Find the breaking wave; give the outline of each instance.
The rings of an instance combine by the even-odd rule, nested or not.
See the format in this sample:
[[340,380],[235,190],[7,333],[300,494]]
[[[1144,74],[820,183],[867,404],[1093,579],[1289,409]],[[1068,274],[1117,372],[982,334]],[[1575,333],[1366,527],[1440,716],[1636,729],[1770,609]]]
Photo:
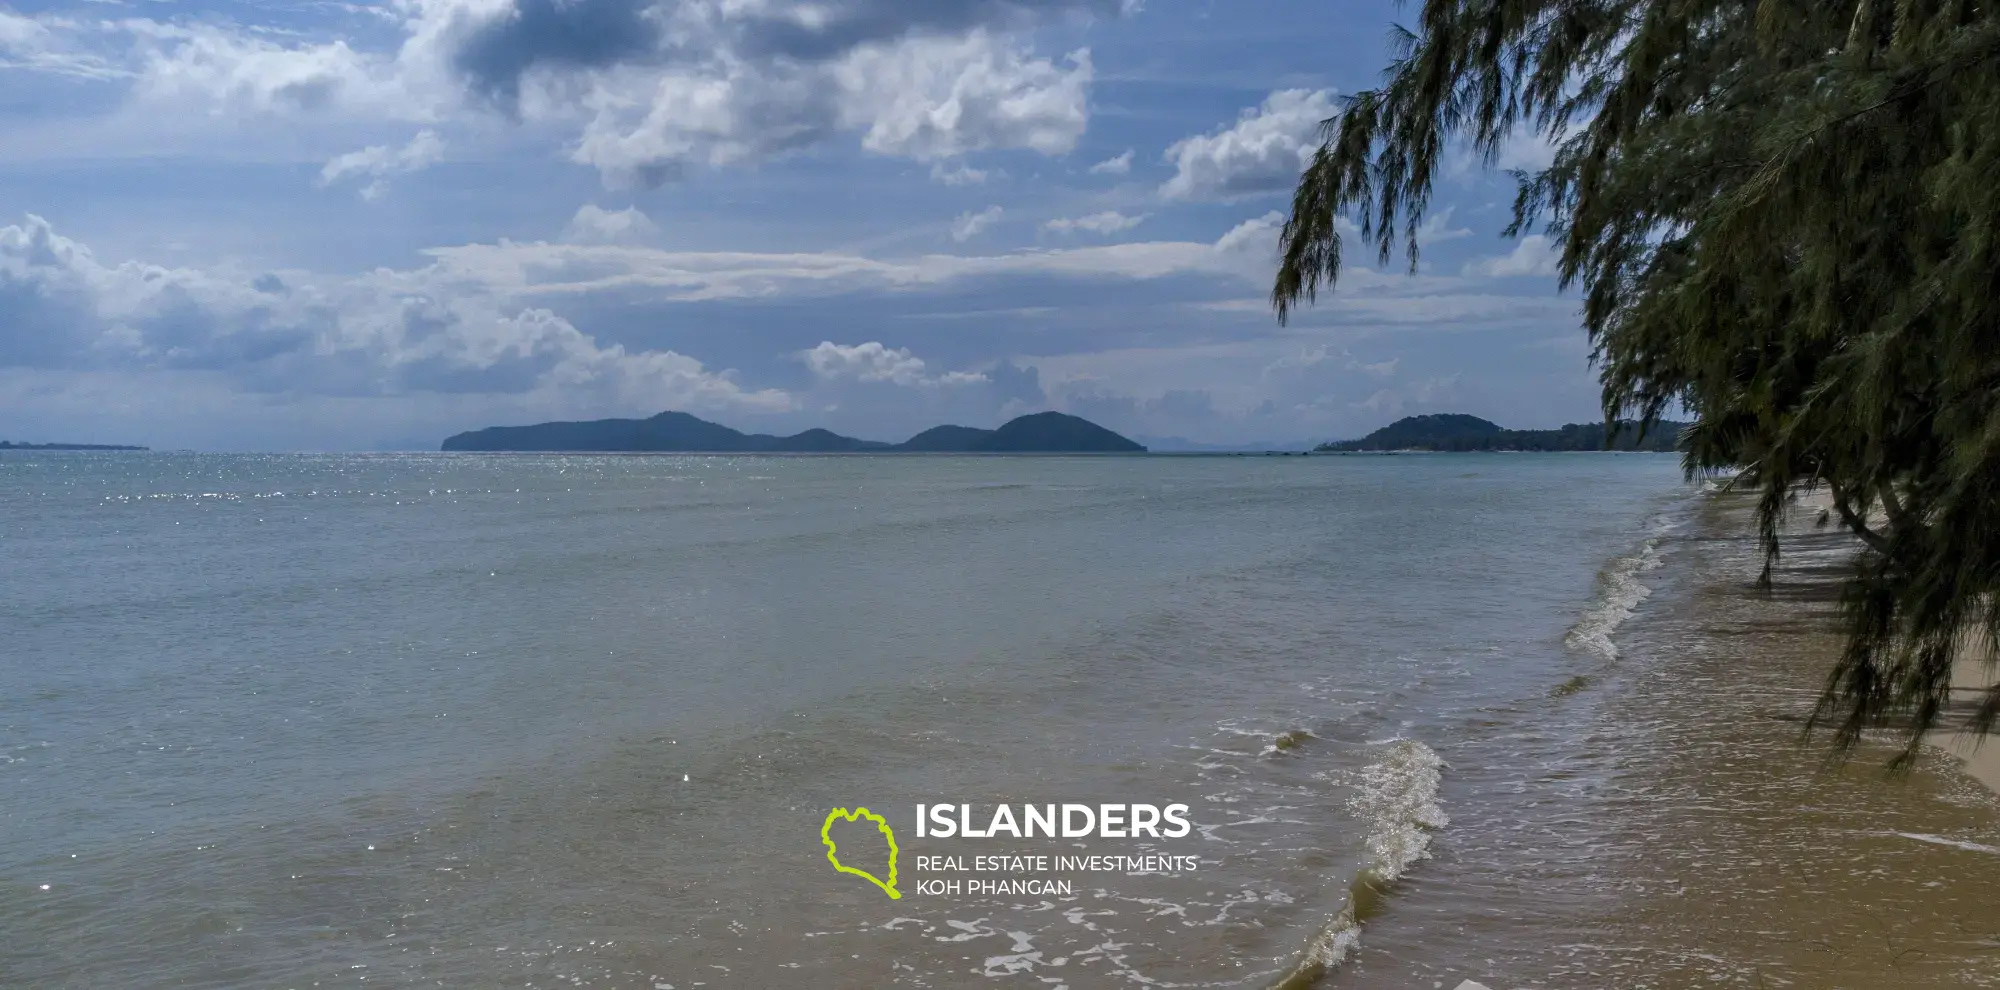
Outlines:
[[1275,984],[1274,990],[1304,990],[1343,962],[1359,943],[1362,924],[1381,912],[1393,883],[1415,863],[1429,856],[1430,837],[1450,823],[1438,800],[1444,763],[1432,749],[1414,740],[1400,739],[1389,742],[1384,757],[1353,775],[1358,791],[1349,801],[1349,809],[1366,827],[1365,843],[1367,862],[1349,885],[1349,896],[1341,911],[1310,941],[1296,966]]
[[1635,552],[1612,559],[1600,573],[1598,597],[1566,634],[1564,641],[1569,648],[1592,653],[1606,662],[1618,659],[1619,651],[1611,636],[1651,593],[1651,588],[1641,582],[1640,576],[1658,566],[1660,561],[1660,543],[1671,525],[1662,519]]
[[1273,735],[1259,755],[1265,757],[1275,756],[1295,750],[1306,743],[1310,739],[1317,738],[1311,730],[1294,728]]

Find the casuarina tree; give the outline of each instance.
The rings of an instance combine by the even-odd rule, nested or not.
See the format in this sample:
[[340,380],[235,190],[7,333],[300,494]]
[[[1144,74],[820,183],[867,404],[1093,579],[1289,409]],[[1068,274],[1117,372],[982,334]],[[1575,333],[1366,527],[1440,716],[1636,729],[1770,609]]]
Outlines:
[[1446,157],[1467,148],[1493,163],[1506,142],[1534,135],[1554,147],[1548,168],[1520,172],[1510,236],[1546,238],[1565,288],[1576,289],[1601,380],[1605,420],[1651,422],[1683,409],[1696,417],[1680,440],[1690,475],[1733,472],[1732,484],[1756,492],[1767,570],[1781,550],[1780,522],[1799,490],[1823,490],[1861,547],[1842,593],[1848,638],[1812,721],[1846,748],[1877,727],[1901,731],[1905,765],[1928,729],[1961,722],[1991,732],[2000,713],[2000,686],[1953,704],[1951,666],[1964,650],[1991,650],[2000,625],[2000,199],[2000,20],[1991,4],[1955,0],[1424,0],[1377,88],[1347,97],[1297,184],[1272,297],[1280,320],[1338,284],[1347,234],[1381,263],[1417,260],[1416,235]]

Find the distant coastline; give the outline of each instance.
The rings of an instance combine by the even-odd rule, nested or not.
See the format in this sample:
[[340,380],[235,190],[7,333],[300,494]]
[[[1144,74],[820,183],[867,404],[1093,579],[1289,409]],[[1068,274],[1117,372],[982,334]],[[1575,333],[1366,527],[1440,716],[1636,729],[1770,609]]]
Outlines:
[[1356,440],[1333,442],[1314,448],[1317,453],[1385,452],[1584,452],[1591,451],[1672,452],[1678,449],[1679,436],[1689,423],[1663,421],[1655,424],[1642,435],[1635,423],[1619,423],[1608,444],[1605,424],[1569,424],[1554,430],[1511,430],[1468,414],[1432,414],[1406,417]]
[[447,452],[663,452],[686,453],[1144,453],[1147,447],[1081,418],[1051,411],[1025,415],[992,430],[952,425],[934,427],[898,444],[847,437],[824,429],[812,429],[787,437],[747,433],[671,410],[646,419],[609,419],[580,422],[552,422],[520,427],[493,427],[460,433],[446,439],[440,449]]
[[1551,430],[1513,430],[1469,414],[1431,414],[1406,417],[1357,439],[1323,443],[1309,450],[1194,443],[1177,437],[1150,447],[1082,418],[1054,411],[1021,416],[994,429],[947,425],[929,428],[900,443],[861,439],[818,428],[787,436],[747,433],[682,412],[668,411],[643,419],[606,419],[489,427],[453,434],[439,445],[443,452],[524,452],[842,454],[1156,453],[1165,456],[1301,456],[1309,454],[1487,452],[1674,452],[1688,423],[1657,422],[1641,436],[1635,423],[1618,423],[1608,444],[1604,424],[1570,424]]
[[67,443],[19,443],[8,441],[0,441],[0,450],[69,451],[146,451],[151,448],[141,446]]

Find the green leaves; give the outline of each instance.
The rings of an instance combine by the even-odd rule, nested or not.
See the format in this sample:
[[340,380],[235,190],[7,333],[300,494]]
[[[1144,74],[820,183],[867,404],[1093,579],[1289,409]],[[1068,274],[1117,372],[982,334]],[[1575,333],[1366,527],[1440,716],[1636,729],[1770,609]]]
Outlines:
[[2000,630],[2000,241],[2000,18],[1967,0],[1427,0],[1378,89],[1352,96],[1299,180],[1272,295],[1279,318],[1337,284],[1344,257],[1336,217],[1352,219],[1380,258],[1409,257],[1444,149],[1463,141],[1488,158],[1518,129],[1534,130],[1558,145],[1550,168],[1520,175],[1511,235],[1544,230],[1563,244],[1563,283],[1580,286],[1607,420],[1654,420],[1680,407],[1698,414],[1684,447],[1690,475],[1739,468],[1737,486],[1757,488],[1768,559],[1780,553],[1779,520],[1797,487],[1826,487],[1862,546],[1845,598],[1849,638],[1814,719],[1848,745],[1870,728],[1894,727],[1912,754],[1924,730],[1950,717],[1990,731],[2000,710],[2000,688],[1976,700],[1951,696],[1950,661]]

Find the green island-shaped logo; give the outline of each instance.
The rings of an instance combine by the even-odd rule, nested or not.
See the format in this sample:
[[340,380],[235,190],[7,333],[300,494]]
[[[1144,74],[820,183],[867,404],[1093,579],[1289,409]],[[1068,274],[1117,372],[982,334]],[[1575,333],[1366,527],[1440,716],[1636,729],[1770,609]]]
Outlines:
[[[901,893],[896,889],[898,849],[893,831],[884,818],[863,807],[854,809],[837,808],[828,814],[821,828],[822,840],[827,849],[827,858],[837,871],[866,879],[880,888],[892,899],[900,899]],[[853,822],[864,818],[874,823],[888,843],[888,878],[886,882],[867,871],[843,864],[839,858],[836,844],[830,833],[837,820]]]

